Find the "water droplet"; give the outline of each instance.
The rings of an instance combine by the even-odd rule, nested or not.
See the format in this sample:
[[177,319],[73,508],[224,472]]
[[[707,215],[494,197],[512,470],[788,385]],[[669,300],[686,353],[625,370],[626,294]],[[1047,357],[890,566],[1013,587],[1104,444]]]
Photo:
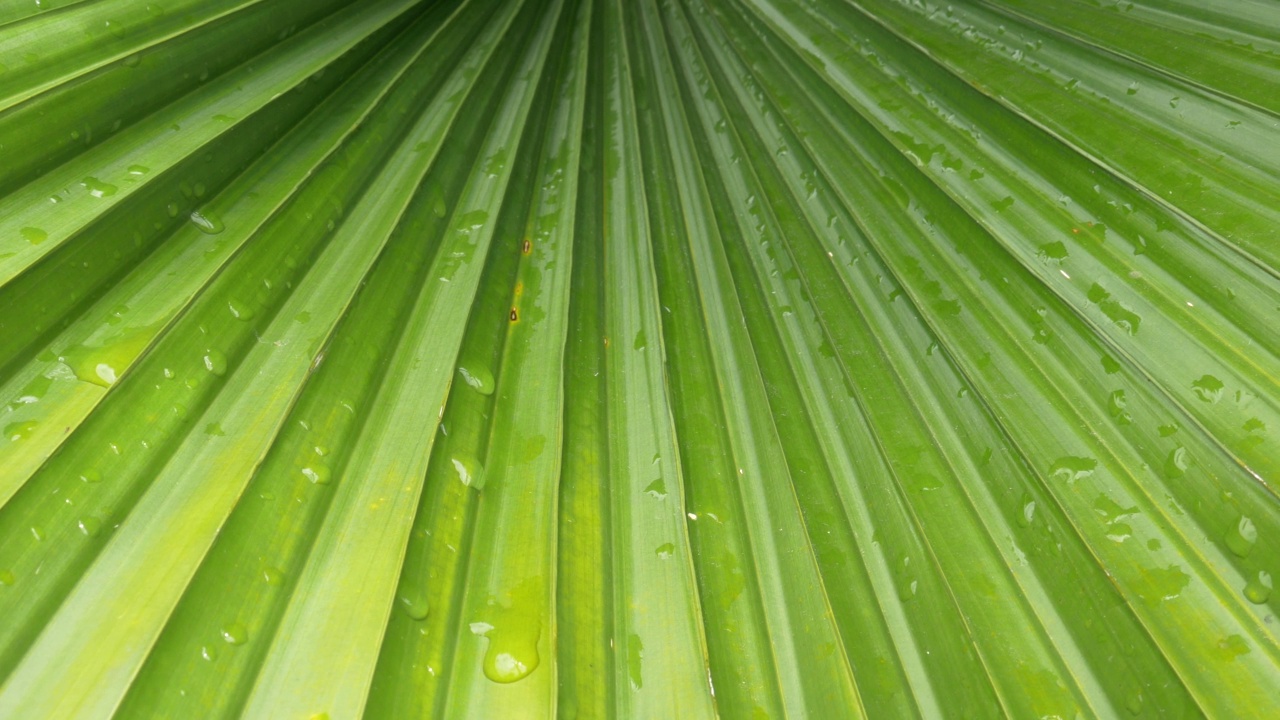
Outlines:
[[0,570],[0,586],[4,586],[6,587],[14,585],[16,582],[16,577],[12,571],[6,570]]
[[1065,245],[1061,241],[1056,241],[1041,245],[1037,255],[1042,262],[1049,262],[1053,261],[1060,262],[1068,257],[1068,251]]
[[206,645],[201,647],[201,658],[211,662],[217,659],[218,654],[215,647],[211,645]]
[[101,520],[93,517],[86,517],[78,520],[78,528],[84,535],[91,538],[96,537],[100,534],[102,526]]
[[415,592],[401,595],[399,599],[401,608],[406,614],[410,618],[417,621],[425,620],[429,614],[429,603],[424,593]]
[[913,490],[920,492],[927,492],[936,490],[943,487],[943,482],[936,476],[931,473],[922,471],[917,471],[909,475],[909,481]]
[[1127,405],[1126,395],[1124,389],[1113,391],[1109,398],[1109,411],[1112,417],[1116,419],[1117,423],[1121,425],[1126,425],[1131,424],[1132,418],[1126,409]]
[[450,459],[451,466],[460,482],[464,485],[478,490],[482,489],[484,484],[483,469],[479,462],[468,456],[460,456],[456,455]]
[[204,429],[203,433],[210,436],[219,437],[225,436],[225,433],[218,422],[212,422],[207,424]]
[[1163,602],[1177,598],[1189,582],[1190,577],[1177,566],[1171,565],[1164,568],[1143,569],[1141,576],[1134,585],[1134,590],[1145,603],[1153,607]]
[[311,320],[311,314],[307,311],[302,311],[295,315],[294,321],[300,324],[305,324]]
[[665,498],[667,494],[664,481],[661,477],[651,482],[643,491],[660,500]]
[[1114,542],[1122,543],[1132,536],[1132,529],[1129,524],[1122,522],[1114,522],[1108,525],[1106,537]]
[[1121,365],[1111,357],[1103,355],[1101,361],[1105,373],[1109,375],[1114,374],[1120,371]]
[[631,634],[628,643],[628,671],[630,682],[634,690],[638,690],[642,688],[642,670],[643,646],[639,636],[636,634]]
[[1209,374],[1205,374],[1199,379],[1192,383],[1192,388],[1199,399],[1207,403],[1217,403],[1220,399],[1225,385],[1217,378]]
[[227,360],[224,354],[218,350],[214,349],[208,349],[202,359],[205,368],[215,376],[223,376],[227,369]]
[[81,481],[88,483],[96,483],[101,482],[102,479],[100,473],[94,469],[89,469],[82,473],[80,476]]
[[190,221],[197,229],[206,234],[213,235],[221,233],[226,228],[219,216],[207,209],[192,211],[189,217]]
[[1097,460],[1090,458],[1071,456],[1064,456],[1055,461],[1049,469],[1051,476],[1056,479],[1072,482],[1092,475],[1097,466]]
[[1271,575],[1265,571],[1259,571],[1249,579],[1243,591],[1246,598],[1251,602],[1257,604],[1262,604],[1267,602],[1269,598],[1273,587]]
[[23,238],[28,241],[31,245],[38,245],[44,242],[48,236],[44,230],[36,227],[23,227],[19,231]]
[[100,346],[76,346],[67,349],[59,359],[69,367],[79,380],[109,388],[142,351],[152,338],[151,328],[140,328],[121,333]]
[[[9,410],[16,410],[22,406],[34,404],[42,400],[53,382],[53,378],[43,375],[38,375],[25,385],[18,396],[8,404]],[[56,360],[56,355],[42,359],[45,361]]]
[[1136,506],[1126,508],[1117,503],[1109,496],[1105,494],[1099,494],[1093,504],[1094,511],[1101,517],[1104,522],[1111,523],[1127,518],[1138,513]]
[[1252,520],[1246,516],[1242,516],[1226,532],[1224,538],[1225,543],[1232,552],[1242,558],[1247,557],[1253,549],[1257,541],[1257,530]]
[[468,386],[475,390],[483,395],[491,395],[495,388],[495,380],[491,371],[484,365],[477,362],[467,362],[458,366],[458,371]]
[[485,158],[482,167],[483,172],[491,177],[495,177],[500,174],[505,167],[506,155],[506,150],[500,150]]
[[897,582],[898,598],[904,602],[911,600],[915,597],[918,590],[918,582],[910,568],[910,557],[904,554],[894,569],[894,575]]
[[1144,704],[1144,697],[1141,689],[1135,689],[1128,693],[1125,702],[1126,709],[1132,714],[1136,715],[1140,714]]
[[4,428],[3,433],[3,437],[15,442],[29,438],[38,425],[38,422],[33,420],[8,423]]
[[122,39],[127,37],[127,32],[125,27],[120,21],[104,20],[103,25],[109,33],[118,39]]
[[166,210],[167,214],[172,218],[176,218],[180,210],[178,205],[174,202],[167,203]]
[[539,665],[538,643],[541,631],[541,599],[539,578],[532,578],[523,582],[510,593],[510,602],[501,602],[495,598],[490,598],[483,621],[470,623],[470,631],[487,639],[488,645],[483,662],[483,672],[490,681],[506,684],[518,681],[532,673]]
[[484,226],[488,219],[488,212],[484,210],[472,210],[458,217],[457,227],[459,231],[465,234],[469,234],[479,229]]
[[1130,335],[1137,335],[1141,322],[1141,317],[1129,307],[1120,301],[1111,297],[1111,294],[1095,282],[1087,293],[1088,299],[1099,306],[1099,308],[1116,326]]
[[263,568],[262,578],[269,586],[278,586],[283,582],[284,576],[283,571],[278,568],[271,566]]
[[656,548],[655,553],[659,559],[668,559],[673,555],[675,548],[674,543],[664,543]]
[[301,469],[301,473],[309,480],[313,483],[319,485],[324,485],[329,483],[331,478],[331,471],[326,464],[318,462],[314,462],[308,466]]
[[94,198],[99,198],[108,197],[114,195],[118,191],[118,187],[112,184],[104,182],[93,177],[86,177],[80,182]]
[[127,172],[131,175],[140,176],[148,173],[150,169],[145,166],[135,164],[128,167]]
[[1250,653],[1250,648],[1242,636],[1236,634],[1232,634],[1219,641],[1217,645],[1221,658],[1230,661],[1239,656]]
[[247,641],[248,637],[248,631],[242,623],[234,622],[223,627],[220,634],[226,642],[232,645],[240,645]]
[[1017,518],[1017,523],[1022,527],[1028,527],[1033,523],[1036,506],[1035,500],[1028,494],[1024,493],[1022,497],[1022,509]]
[[232,316],[237,319],[243,321],[247,321],[253,318],[256,313],[253,307],[247,303],[235,298],[231,298],[228,302],[228,308]]
[[1181,478],[1189,466],[1190,460],[1186,449],[1182,446],[1178,446],[1171,451],[1166,460],[1164,468],[1165,475],[1170,479],[1174,479]]

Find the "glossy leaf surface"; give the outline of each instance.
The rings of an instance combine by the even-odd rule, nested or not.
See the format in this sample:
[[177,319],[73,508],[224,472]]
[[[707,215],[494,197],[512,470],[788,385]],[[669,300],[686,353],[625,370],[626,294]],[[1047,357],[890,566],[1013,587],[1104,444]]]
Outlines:
[[95,0],[0,3],[0,718],[255,718],[1271,717],[1280,715],[1280,498],[1280,104],[1280,13],[1270,2],[927,0]]

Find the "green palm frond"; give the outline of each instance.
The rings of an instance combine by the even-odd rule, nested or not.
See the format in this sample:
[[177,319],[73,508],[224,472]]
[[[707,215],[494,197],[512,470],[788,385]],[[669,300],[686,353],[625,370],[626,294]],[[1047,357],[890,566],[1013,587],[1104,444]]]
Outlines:
[[1273,578],[1280,566],[1280,140],[1280,10],[1268,0],[957,0],[46,0],[0,1],[0,718],[253,718],[1271,717],[1280,715],[1280,632]]

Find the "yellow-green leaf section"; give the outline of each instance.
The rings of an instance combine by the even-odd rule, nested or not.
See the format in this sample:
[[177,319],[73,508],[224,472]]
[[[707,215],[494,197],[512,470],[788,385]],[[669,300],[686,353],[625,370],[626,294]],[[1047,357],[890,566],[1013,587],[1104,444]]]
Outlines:
[[0,717],[31,718],[846,718],[1280,717],[1280,594],[1280,441],[1280,11],[1266,0],[953,0],[54,0],[0,3]]

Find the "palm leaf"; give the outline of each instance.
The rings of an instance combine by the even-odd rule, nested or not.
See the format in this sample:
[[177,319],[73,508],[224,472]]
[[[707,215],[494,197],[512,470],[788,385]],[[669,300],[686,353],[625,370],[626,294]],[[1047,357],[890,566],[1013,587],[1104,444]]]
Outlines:
[[0,3],[0,600],[0,717],[99,717],[1268,717],[1280,714],[1280,640],[1272,575],[1280,570],[1280,333],[1280,110],[1275,101],[1280,15],[1266,2],[967,0],[949,5],[893,0],[323,0],[78,0]]

